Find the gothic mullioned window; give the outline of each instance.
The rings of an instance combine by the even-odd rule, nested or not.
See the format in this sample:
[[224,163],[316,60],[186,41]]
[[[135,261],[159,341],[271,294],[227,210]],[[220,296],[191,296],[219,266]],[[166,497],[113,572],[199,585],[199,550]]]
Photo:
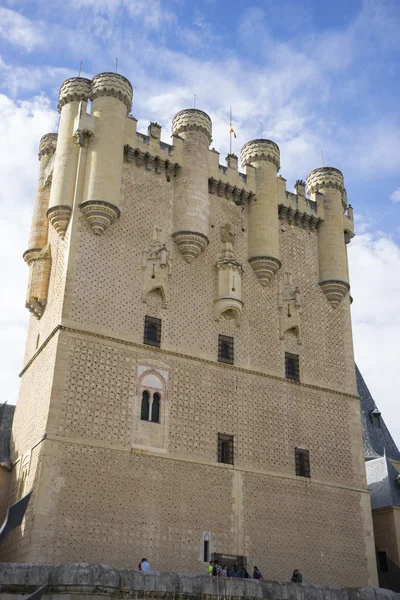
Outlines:
[[166,389],[165,382],[161,375],[150,369],[141,376],[139,386],[140,417],[140,421],[146,421],[152,423],[163,423],[162,407],[165,396]]

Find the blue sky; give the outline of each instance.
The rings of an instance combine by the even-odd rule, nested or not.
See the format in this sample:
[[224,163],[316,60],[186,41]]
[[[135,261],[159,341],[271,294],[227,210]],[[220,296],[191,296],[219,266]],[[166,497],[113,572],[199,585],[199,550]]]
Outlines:
[[350,203],[354,206],[358,234],[349,247],[354,303],[352,308],[356,359],[399,443],[398,395],[392,380],[397,364],[400,319],[397,307],[400,291],[400,102],[400,2],[396,0],[253,0],[247,2],[222,0],[37,0],[33,3],[14,0],[3,0],[0,9],[0,144],[1,206],[0,265],[9,282],[7,297],[1,300],[1,329],[10,354],[1,379],[9,401],[16,399],[28,314],[23,305],[28,270],[20,257],[26,246],[37,174],[37,145],[41,135],[57,128],[58,117],[56,109],[58,89],[65,78],[77,75],[82,60],[82,74],[91,77],[101,71],[114,70],[117,56],[119,71],[130,79],[134,88],[133,115],[139,119],[139,130],[145,131],[150,119],[163,124],[163,140],[169,141],[171,117],[179,110],[191,105],[196,94],[196,106],[208,112],[213,120],[213,146],[221,152],[220,163],[228,150],[229,105],[233,107],[233,125],[238,135],[233,149],[238,154],[243,143],[259,135],[261,121],[264,134],[281,145],[282,173],[290,190],[295,180],[321,164],[321,150],[326,164],[343,170]]

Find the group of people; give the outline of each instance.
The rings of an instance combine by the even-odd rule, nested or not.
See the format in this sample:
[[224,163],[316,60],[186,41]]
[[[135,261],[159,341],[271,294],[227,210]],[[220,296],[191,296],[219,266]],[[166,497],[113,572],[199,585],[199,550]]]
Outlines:
[[[252,578],[245,567],[238,568],[237,564],[233,565],[232,569],[228,570],[228,567],[219,565],[218,559],[210,562],[208,568],[208,572],[210,576],[228,577],[237,578],[250,578],[258,580],[263,580],[263,576],[257,566],[254,566]],[[138,570],[144,572],[149,573],[151,569],[147,558],[142,558],[138,565]],[[303,579],[302,575],[298,569],[294,569],[291,579],[292,583],[302,583]]]
[[[219,565],[218,559],[213,561],[210,561],[208,568],[208,572],[210,576],[230,577],[235,578],[251,578],[259,580],[263,580],[263,576],[257,566],[254,566],[252,578],[249,574],[246,568],[242,567],[240,570],[236,564],[233,565],[232,569],[228,570],[228,567]],[[303,578],[301,573],[297,568],[293,572],[291,579],[291,582],[296,583],[303,583]]]
[[262,575],[260,571],[257,566],[254,566],[252,578],[245,567],[242,567],[240,570],[236,564],[233,565],[232,569],[228,570],[228,566],[220,566],[218,560],[214,560],[209,562],[208,572],[210,576],[216,576],[238,578],[251,578],[261,580],[263,579]]

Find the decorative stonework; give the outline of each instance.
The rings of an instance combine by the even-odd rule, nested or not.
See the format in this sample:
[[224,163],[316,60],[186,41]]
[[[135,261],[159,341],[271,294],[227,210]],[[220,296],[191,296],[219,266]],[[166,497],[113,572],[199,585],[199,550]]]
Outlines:
[[248,142],[242,147],[241,154],[241,161],[243,167],[257,161],[264,160],[272,162],[276,167],[278,172],[280,168],[280,151],[278,145],[273,141],[265,139],[257,139]]
[[186,109],[177,113],[173,119],[172,124],[172,131],[173,135],[178,135],[183,132],[188,131],[201,131],[206,134],[210,143],[212,136],[212,123],[210,117],[203,111],[196,109]]
[[164,159],[159,156],[153,155],[148,152],[144,152],[138,147],[134,148],[127,144],[124,147],[124,154],[126,162],[130,162],[135,161],[136,165],[140,167],[144,167],[148,170],[153,170],[158,174],[165,173],[168,180],[176,175],[180,167],[178,163],[171,162],[169,159]]
[[214,301],[214,315],[217,322],[222,317],[232,316],[235,320],[238,326],[240,323],[243,309],[242,294],[242,284],[241,275],[243,270],[241,265],[234,257],[233,249],[235,238],[230,224],[225,224],[220,230],[222,246],[222,250],[216,263],[217,275],[217,297]]
[[230,200],[231,200],[237,205],[243,205],[250,199],[255,195],[251,192],[247,191],[243,188],[238,187],[217,179],[210,177],[209,180],[209,194],[216,194],[220,197],[225,197]]
[[277,259],[273,257],[263,256],[258,257],[249,258],[249,262],[260,282],[262,286],[268,285],[272,280],[274,276],[281,266],[281,262]]
[[289,207],[281,203],[278,208],[279,214],[279,218],[283,221],[287,222],[291,225],[299,226],[312,231],[316,230],[317,228],[323,220],[319,217],[313,214],[308,213],[298,210],[297,208]]
[[184,231],[174,233],[172,237],[177,245],[179,250],[183,257],[186,262],[191,263],[194,259],[198,257],[208,244],[208,238],[199,233]]
[[51,254],[50,245],[48,244],[34,257],[32,259],[30,263],[30,270],[28,288],[26,302],[26,306],[31,313],[37,318],[41,317],[45,309],[47,303],[49,282],[51,269]]
[[58,109],[60,113],[62,108],[66,104],[70,102],[75,101],[87,100],[89,96],[90,92],[90,87],[91,83],[89,79],[78,77],[66,79],[62,85],[59,92],[59,96]]
[[47,155],[51,155],[55,153],[57,143],[58,133],[49,133],[42,136],[39,145],[39,149],[38,156],[39,162],[43,156]]
[[128,114],[131,111],[133,92],[131,84],[125,77],[119,74],[110,72],[97,74],[92,80],[90,88],[90,100],[92,101],[101,96],[109,96],[120,99],[126,106]]
[[284,280],[280,282],[278,294],[278,305],[280,324],[280,339],[283,339],[286,332],[290,330],[294,330],[297,336],[298,343],[301,344],[301,331],[300,326],[301,304],[300,292],[298,287],[293,286],[291,275],[291,273],[287,272],[284,275]]
[[77,129],[74,134],[74,137],[77,144],[81,147],[87,147],[89,140],[89,139],[93,134],[92,130],[86,129]]
[[167,304],[168,285],[172,270],[172,261],[168,250],[166,244],[162,242],[163,233],[161,228],[154,227],[153,239],[149,247],[143,250],[142,257],[143,282],[142,297],[142,302],[147,302],[148,295],[153,291],[159,292],[162,298],[162,306],[165,308]]
[[99,235],[103,234],[105,230],[117,220],[120,218],[120,209],[116,206],[106,201],[94,200],[88,200],[79,205],[82,212],[86,218],[94,234]]
[[329,302],[333,308],[336,308],[341,302],[347,293],[350,289],[348,282],[333,280],[328,281],[324,281],[319,284],[326,296]]
[[71,206],[59,205],[48,209],[47,213],[47,217],[53,227],[59,235],[61,239],[64,239],[66,231],[67,230],[72,211]]
[[345,188],[343,175],[340,170],[332,167],[323,167],[311,171],[306,180],[307,191],[310,194],[318,192],[322,189],[327,188],[334,188],[340,191],[342,196],[342,203],[345,209],[347,206],[347,196]]

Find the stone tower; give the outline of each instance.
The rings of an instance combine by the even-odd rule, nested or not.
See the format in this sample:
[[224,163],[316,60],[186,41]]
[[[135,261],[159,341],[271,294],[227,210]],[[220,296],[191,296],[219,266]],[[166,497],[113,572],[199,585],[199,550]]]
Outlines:
[[25,257],[30,273],[26,306],[32,313],[13,428],[9,503],[32,488],[33,495],[23,527],[7,539],[6,560],[53,563],[80,561],[132,568],[144,554],[156,570],[205,572],[205,562],[215,556],[228,564],[257,564],[267,577],[284,579],[299,565],[307,581],[357,586],[377,583],[369,495],[366,484],[352,341],[346,245],[353,235],[352,209],[347,204],[342,173],[332,167],[314,170],[305,182],[297,180],[294,193],[286,191],[286,181],[279,175],[281,153],[276,143],[261,138],[244,144],[241,155],[244,173],[238,171],[238,157],[228,154],[226,167],[219,164],[219,153],[209,148],[213,130],[210,116],[199,110],[183,110],[172,119],[172,145],[160,141],[161,126],[151,122],[146,136],[136,130],[136,120],[130,114],[133,90],[129,82],[117,73],[101,73],[91,80],[72,78],[61,85],[59,134],[44,135],[39,146],[40,171],[31,234]]

